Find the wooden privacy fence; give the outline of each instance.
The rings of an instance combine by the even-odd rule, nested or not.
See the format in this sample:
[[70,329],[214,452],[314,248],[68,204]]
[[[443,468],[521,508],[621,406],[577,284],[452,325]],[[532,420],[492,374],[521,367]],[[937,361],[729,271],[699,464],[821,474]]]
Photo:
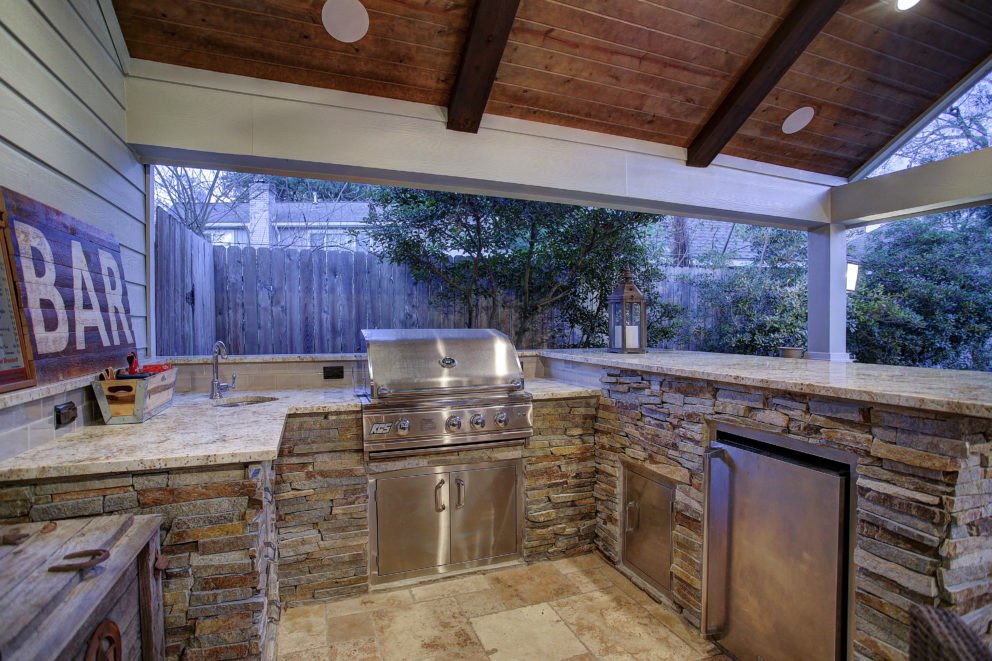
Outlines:
[[[210,353],[215,340],[222,339],[233,354],[281,354],[348,353],[360,350],[362,328],[464,328],[467,320],[462,306],[443,301],[437,284],[415,282],[406,267],[382,262],[372,254],[339,250],[215,246],[189,230],[160,208],[156,220],[156,347],[158,355],[201,355]],[[545,348],[569,345],[570,329],[561,321],[558,310],[550,310],[534,319],[519,348]],[[512,338],[516,311],[512,298],[495,310],[487,300],[475,304],[476,325],[501,329]],[[698,298],[689,284],[676,277],[687,269],[668,269],[667,280],[653,285],[660,299],[692,308]]]
[[210,243],[187,228],[160,207],[156,213],[155,234],[155,303],[156,354],[160,356],[206,354],[211,352],[215,338],[214,251]]
[[[159,356],[210,354],[214,341],[221,338],[235,354],[343,353],[359,351],[362,328],[465,328],[467,317],[461,306],[442,301],[436,284],[415,282],[406,267],[386,263],[365,252],[215,246],[191,231],[161,208],[156,216],[156,350]],[[553,346],[560,326],[553,311],[538,318],[522,344],[529,347]],[[486,302],[479,302],[474,311],[481,324],[497,328],[512,336],[514,308],[509,304],[494,312]]]

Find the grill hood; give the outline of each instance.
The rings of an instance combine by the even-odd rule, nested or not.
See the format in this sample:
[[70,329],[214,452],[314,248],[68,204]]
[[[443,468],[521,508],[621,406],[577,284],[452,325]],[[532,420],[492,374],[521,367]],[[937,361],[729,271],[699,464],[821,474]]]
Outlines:
[[517,391],[524,389],[524,375],[516,350],[506,335],[493,329],[365,329],[362,333],[367,349],[367,374],[364,383],[356,383],[362,393],[373,399],[383,399],[464,393]]

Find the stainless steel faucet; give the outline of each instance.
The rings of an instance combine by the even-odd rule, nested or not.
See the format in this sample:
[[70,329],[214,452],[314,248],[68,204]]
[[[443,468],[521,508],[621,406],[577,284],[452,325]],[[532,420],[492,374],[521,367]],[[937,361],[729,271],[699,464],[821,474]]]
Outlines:
[[232,372],[232,380],[230,384],[221,382],[219,378],[219,358],[227,358],[228,355],[226,346],[223,342],[218,340],[213,347],[212,366],[212,375],[210,399],[217,399],[222,398],[224,392],[235,389],[237,376],[236,372]]

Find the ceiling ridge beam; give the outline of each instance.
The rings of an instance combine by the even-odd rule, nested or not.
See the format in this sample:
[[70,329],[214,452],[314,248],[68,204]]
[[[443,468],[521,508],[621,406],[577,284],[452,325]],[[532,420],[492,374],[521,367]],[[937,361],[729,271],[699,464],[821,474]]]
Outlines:
[[697,134],[687,150],[687,165],[695,167],[707,167],[736,133],[843,4],[846,0],[799,0],[795,5],[709,119]]
[[493,86],[501,59],[504,52],[520,0],[478,0],[474,11],[448,106],[447,129],[459,131],[477,133]]

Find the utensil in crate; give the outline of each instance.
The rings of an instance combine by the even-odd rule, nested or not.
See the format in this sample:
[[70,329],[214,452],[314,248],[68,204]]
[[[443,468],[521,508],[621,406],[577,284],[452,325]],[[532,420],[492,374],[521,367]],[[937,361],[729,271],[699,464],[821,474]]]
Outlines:
[[151,365],[143,367],[147,371],[136,374],[118,374],[116,379],[94,381],[92,385],[105,424],[124,424],[141,423],[170,406],[173,399],[177,371],[170,365]]

